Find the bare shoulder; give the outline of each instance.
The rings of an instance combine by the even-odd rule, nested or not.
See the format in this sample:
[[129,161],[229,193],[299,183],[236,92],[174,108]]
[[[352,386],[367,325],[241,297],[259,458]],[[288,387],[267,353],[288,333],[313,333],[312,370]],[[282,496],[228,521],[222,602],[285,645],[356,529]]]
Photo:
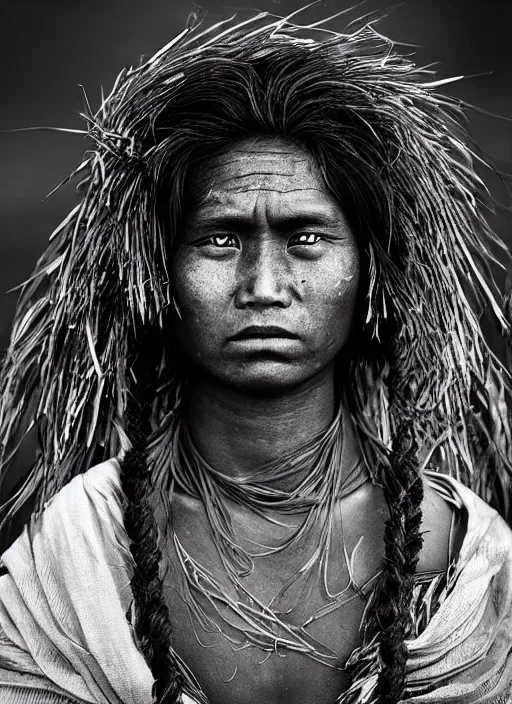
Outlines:
[[453,518],[454,507],[450,504],[426,482],[424,482],[424,496],[422,507],[423,518],[421,529],[424,540],[418,567],[418,572],[428,572],[446,569],[448,565]]
[[[359,538],[364,535],[365,539],[358,552],[364,556],[364,562],[372,569],[379,563],[384,549],[383,540],[384,525],[389,515],[384,494],[380,487],[368,482],[343,500],[344,515],[346,528],[345,533],[349,550],[354,548]],[[425,481],[422,508],[423,515],[421,529],[424,541],[419,560],[418,572],[427,572],[445,570],[448,565],[454,508]]]

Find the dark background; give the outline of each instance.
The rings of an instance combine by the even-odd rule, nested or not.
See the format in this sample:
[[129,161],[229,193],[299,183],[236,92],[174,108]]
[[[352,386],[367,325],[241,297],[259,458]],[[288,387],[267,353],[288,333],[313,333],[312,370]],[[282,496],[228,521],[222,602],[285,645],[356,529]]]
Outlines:
[[[71,1],[4,0],[0,14],[0,130],[45,125],[82,128],[78,112],[83,108],[77,84],[83,84],[94,108],[98,105],[101,85],[109,92],[114,79],[123,66],[138,63],[140,55],[150,56],[184,26],[192,7],[189,2],[166,0],[105,0]],[[420,65],[438,61],[441,77],[481,74],[447,86],[444,90],[493,113],[506,116],[509,120],[473,114],[470,128],[482,147],[493,155],[498,167],[512,172],[512,0],[408,0],[394,8],[382,22],[379,30],[398,41],[420,45],[413,50]],[[0,352],[6,345],[17,294],[5,292],[29,276],[52,231],[72,206],[76,195],[69,185],[45,202],[44,197],[78,164],[87,145],[81,136],[43,132],[23,132],[14,134],[0,134]],[[347,21],[373,10],[388,10],[394,0],[370,0],[332,23],[333,28],[342,30]],[[284,14],[299,8],[307,0],[254,0],[259,9]],[[349,0],[334,0],[310,10],[307,17],[316,20],[351,6]],[[503,214],[494,220],[495,229],[512,245],[512,216]],[[203,0],[202,4],[216,20],[232,14],[220,0]],[[503,189],[497,194],[505,200]]]

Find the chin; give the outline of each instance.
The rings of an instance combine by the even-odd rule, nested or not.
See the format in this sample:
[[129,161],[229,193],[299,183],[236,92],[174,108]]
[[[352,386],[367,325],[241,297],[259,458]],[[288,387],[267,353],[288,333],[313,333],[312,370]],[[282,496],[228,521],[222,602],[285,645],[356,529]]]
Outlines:
[[222,382],[226,385],[240,392],[262,396],[277,395],[293,391],[308,381],[315,374],[280,362],[268,361],[256,364],[244,365],[243,369],[238,369],[230,374],[223,375]]

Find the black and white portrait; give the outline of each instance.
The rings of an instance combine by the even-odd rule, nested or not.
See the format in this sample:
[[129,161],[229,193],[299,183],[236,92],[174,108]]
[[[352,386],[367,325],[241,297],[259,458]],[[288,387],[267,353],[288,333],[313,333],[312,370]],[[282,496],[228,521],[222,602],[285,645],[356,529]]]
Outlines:
[[392,9],[379,0],[357,4],[269,2],[259,8],[152,2],[9,5],[1,82],[5,103],[0,130],[2,257],[0,396],[0,702],[7,704],[503,704],[512,701],[512,248],[510,202],[512,164],[510,11],[497,1],[489,4],[414,0]]

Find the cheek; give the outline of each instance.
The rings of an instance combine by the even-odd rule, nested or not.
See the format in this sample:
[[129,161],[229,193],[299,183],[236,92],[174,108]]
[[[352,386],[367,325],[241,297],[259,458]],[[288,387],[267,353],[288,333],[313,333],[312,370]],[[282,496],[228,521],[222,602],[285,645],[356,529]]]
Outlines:
[[336,281],[334,285],[331,298],[334,309],[334,314],[343,318],[351,318],[357,297],[359,285],[359,271],[357,270]]
[[199,261],[190,254],[178,252],[173,261],[171,272],[174,296],[182,319],[175,319],[174,331],[178,341],[188,354],[197,361],[216,356],[219,346],[220,335],[225,317],[226,299],[229,295],[226,278],[222,276],[217,265],[214,270],[205,260]]
[[345,342],[351,330],[359,291],[359,257],[354,257],[353,261],[340,263],[340,266],[331,269],[322,276],[315,277],[315,284],[310,294],[315,303],[312,313],[313,318],[312,322],[316,330],[319,340],[329,348],[337,351]]
[[199,323],[206,318],[211,318],[215,311],[216,305],[222,297],[220,277],[214,275],[204,263],[194,259],[194,257],[178,253],[173,262],[172,271],[173,291],[184,320]]

